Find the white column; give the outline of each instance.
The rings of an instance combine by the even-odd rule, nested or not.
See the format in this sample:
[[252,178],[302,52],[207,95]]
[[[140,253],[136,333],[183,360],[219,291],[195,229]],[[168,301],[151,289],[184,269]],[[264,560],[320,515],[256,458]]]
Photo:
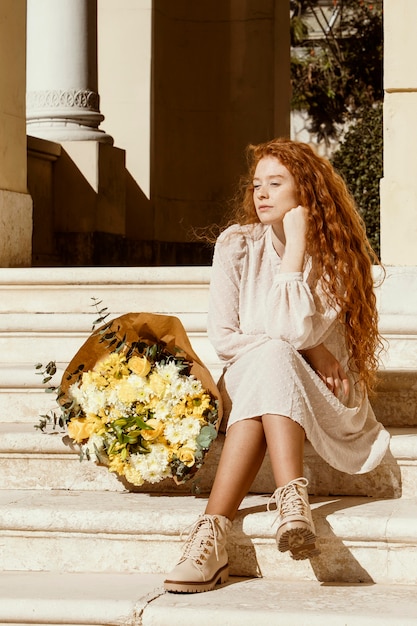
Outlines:
[[384,86],[385,90],[384,107],[384,177],[381,182],[381,251],[382,261],[387,265],[417,266],[417,178],[416,174],[417,152],[417,129],[416,122],[417,100],[417,67],[415,61],[417,54],[417,39],[415,35],[415,26],[417,18],[417,0],[384,0]]
[[109,143],[114,142],[110,136],[98,128],[104,117],[100,114],[97,78],[97,0],[28,0],[27,25],[27,131],[30,135],[58,142],[76,140],[91,140]]

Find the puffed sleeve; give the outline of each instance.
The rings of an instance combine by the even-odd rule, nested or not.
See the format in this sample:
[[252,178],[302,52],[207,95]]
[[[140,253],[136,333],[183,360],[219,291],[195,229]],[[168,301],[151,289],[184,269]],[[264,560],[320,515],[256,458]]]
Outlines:
[[221,235],[216,243],[212,266],[209,296],[208,325],[208,336],[218,355],[223,360],[233,362],[245,351],[267,342],[269,338],[267,334],[248,335],[241,332],[239,316],[239,298],[242,267],[246,251],[246,241],[244,236],[237,231],[236,227],[232,226]]
[[272,338],[278,338],[289,342],[298,350],[314,347],[324,341],[336,322],[338,313],[337,309],[328,305],[318,284],[313,294],[308,283],[308,277],[301,272],[276,274],[267,298],[265,318],[265,326],[267,334]]

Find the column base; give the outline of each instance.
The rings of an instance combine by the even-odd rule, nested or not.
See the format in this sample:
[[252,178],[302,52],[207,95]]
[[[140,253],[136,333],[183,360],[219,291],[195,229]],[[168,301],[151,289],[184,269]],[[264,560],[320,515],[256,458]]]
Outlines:
[[98,128],[104,118],[99,109],[99,95],[94,91],[83,89],[71,89],[69,90],[61,90],[29,91],[26,98],[27,104],[27,134],[36,137],[56,142],[71,141],[97,141],[101,143],[113,144],[113,138]]
[[93,141],[113,145],[113,137],[103,131],[96,128],[86,127],[70,122],[61,124],[51,120],[51,126],[46,123],[38,124],[27,123],[27,135],[59,143],[70,141]]

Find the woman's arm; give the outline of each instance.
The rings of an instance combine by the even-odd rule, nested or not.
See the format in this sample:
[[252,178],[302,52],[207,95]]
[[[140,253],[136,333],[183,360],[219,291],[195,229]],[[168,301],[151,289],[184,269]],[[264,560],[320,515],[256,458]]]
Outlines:
[[327,348],[322,343],[312,348],[299,351],[336,397],[342,392],[344,397],[348,397],[350,389],[349,381],[346,373],[339,362]]
[[241,282],[241,275],[243,260],[247,252],[244,240],[239,234],[233,232],[226,237],[222,237],[221,243],[216,244],[212,264],[209,298],[208,321],[208,336],[218,355],[223,360],[233,362],[243,353],[270,340],[267,334],[248,335],[242,332],[240,325],[239,305]]
[[316,285],[314,293],[311,291],[308,279],[310,273],[306,268],[306,233],[307,229],[306,210],[303,206],[298,206],[286,213],[283,219],[283,226],[285,237],[285,248],[279,272],[274,278],[266,303],[266,332],[273,338],[279,338],[289,342],[298,350],[310,348],[323,342],[331,327],[337,319],[338,313],[336,309],[329,306],[321,290],[320,285]]
[[303,272],[305,262],[306,240],[306,212],[305,208],[301,206],[297,206],[286,213],[283,219],[283,225],[285,236],[285,249],[281,265],[281,273],[296,272]]

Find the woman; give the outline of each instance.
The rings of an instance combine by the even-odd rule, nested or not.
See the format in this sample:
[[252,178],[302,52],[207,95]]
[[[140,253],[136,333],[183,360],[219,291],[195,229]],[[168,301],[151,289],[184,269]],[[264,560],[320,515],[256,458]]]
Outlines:
[[279,551],[288,551],[295,560],[317,555],[315,531],[308,500],[307,481],[303,475],[303,446],[306,437],[320,456],[336,469],[353,474],[368,472],[379,464],[389,446],[389,435],[376,420],[369,403],[367,392],[372,388],[378,364],[376,353],[380,346],[371,262],[376,258],[369,246],[362,221],[342,179],[326,160],[316,155],[308,145],[283,139],[248,147],[249,177],[233,223],[221,234],[216,243],[213,262],[208,325],[209,337],[225,366],[220,385],[228,419],[226,437],[215,480],[205,512],[196,522],[187,540],[182,557],[165,582],[167,591],[192,592],[211,590],[228,577],[227,534],[241,502],[249,490],[268,449],[277,488],[271,499],[276,502],[278,516],[277,543]]

